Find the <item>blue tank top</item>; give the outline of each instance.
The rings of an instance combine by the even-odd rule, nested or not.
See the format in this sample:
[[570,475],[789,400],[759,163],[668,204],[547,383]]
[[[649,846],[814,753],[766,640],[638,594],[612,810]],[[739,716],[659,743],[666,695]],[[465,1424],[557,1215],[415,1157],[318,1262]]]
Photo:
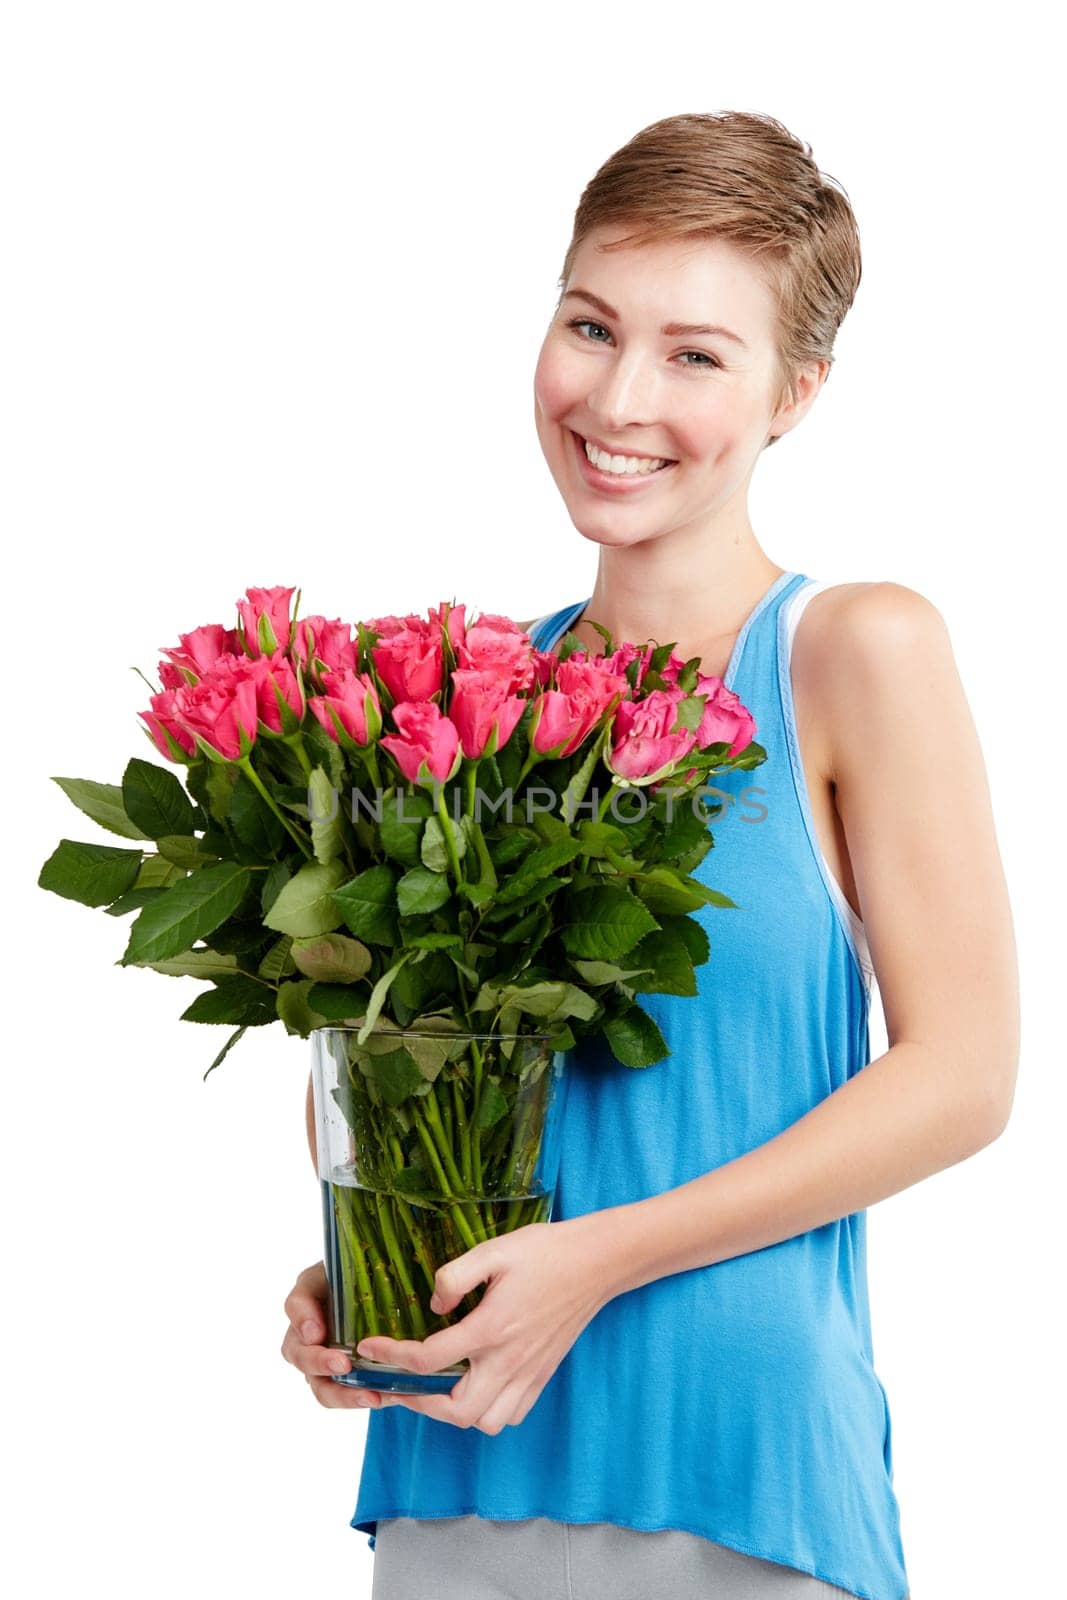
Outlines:
[[[571,1523],[607,1522],[640,1530],[679,1529],[817,1577],[865,1600],[906,1600],[908,1586],[893,1484],[890,1409],[873,1361],[866,1274],[866,1211],[860,1211],[768,1247],[655,1280],[609,1301],[584,1329],[523,1421],[491,1436],[393,1406],[370,1411],[353,1527],[374,1537],[378,1518],[477,1515],[492,1519],[548,1518]],[[695,913],[710,937],[711,959],[697,968],[698,996],[638,995],[669,1044],[670,1056],[646,1070],[619,1066],[601,1041],[584,1040],[568,1054],[561,1162],[553,1218],[562,1219],[647,1198],[689,1181],[773,1138],[868,1063],[871,968],[863,929],[820,853],[798,747],[789,663],[792,635],[804,604],[825,585],[787,571],[763,595],[737,637],[725,679],[754,715],[768,760],[754,771],[713,776],[732,797],[711,824],[715,842],[694,875],[734,899],[739,910],[704,907]],[[585,599],[541,619],[530,634],[539,649],[552,648],[590,602]]]

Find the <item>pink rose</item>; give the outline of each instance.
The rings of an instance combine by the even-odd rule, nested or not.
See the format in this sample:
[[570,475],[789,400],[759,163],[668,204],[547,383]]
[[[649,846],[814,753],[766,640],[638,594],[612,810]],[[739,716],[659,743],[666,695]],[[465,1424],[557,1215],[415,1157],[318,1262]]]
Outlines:
[[530,687],[547,689],[551,686],[558,659],[552,651],[543,652],[531,646],[530,655],[533,681]]
[[195,684],[185,686],[174,691],[173,714],[176,721],[189,734],[197,735],[227,760],[238,760],[241,755],[241,734],[245,734],[248,744],[254,743],[258,730],[257,686],[254,673],[254,663],[247,658],[223,656],[209,672]]
[[454,670],[452,674],[453,693],[448,715],[458,731],[463,753],[469,759],[481,758],[492,735],[493,741],[489,754],[494,754],[507,742],[527,704],[526,699],[509,695],[512,673],[510,663],[505,663],[504,670],[464,668]]
[[598,658],[591,658],[584,652],[578,652],[556,666],[557,688],[547,690],[535,699],[531,733],[531,745],[540,755],[569,756],[578,748],[620,695],[628,692],[628,686]]
[[194,738],[177,720],[175,701],[180,690],[172,687],[151,696],[150,701],[151,710],[137,713],[145,722],[158,749],[169,760],[176,759],[167,738],[168,734],[190,756],[195,755],[198,747]]
[[[507,619],[482,617],[475,625],[467,628],[464,642],[457,653],[460,668],[491,672],[505,681],[506,692],[528,691],[534,685],[535,673],[528,636]],[[494,626],[498,621],[508,625],[504,627]]]
[[379,742],[392,754],[405,778],[411,782],[448,781],[458,769],[460,758],[458,729],[432,701],[408,701],[393,706],[392,715],[400,734],[383,736]]
[[281,650],[268,656],[261,656],[250,664],[249,676],[255,684],[258,715],[261,721],[276,734],[284,732],[281,707],[284,702],[298,723],[304,716],[304,702],[291,662]]
[[429,610],[429,626],[435,630],[443,627],[447,633],[454,654],[458,655],[464,641],[465,631],[465,605],[456,605],[443,601],[440,606]]
[[687,728],[674,732],[678,705],[687,697],[681,689],[652,691],[640,701],[623,701],[616,710],[612,730],[612,745],[609,753],[605,755],[605,765],[617,776],[631,780],[655,780],[661,778],[692,750],[697,741],[695,733]]
[[237,629],[227,629],[218,623],[199,627],[188,634],[179,634],[180,647],[161,647],[161,655],[170,659],[160,663],[160,678],[164,688],[177,688],[200,677],[211,668],[219,657],[225,655],[239,655],[243,653]]
[[409,614],[403,617],[392,615],[386,615],[365,620],[364,627],[383,638],[389,638],[398,633],[410,629],[426,628],[425,620],[414,614]]
[[414,701],[428,701],[442,689],[443,651],[440,628],[430,630],[423,621],[418,628],[405,628],[392,634],[370,649],[376,671],[395,702]]
[[352,638],[351,625],[338,619],[328,621],[324,616],[316,615],[299,619],[294,625],[291,653],[301,664],[306,673],[311,673],[314,662],[321,662],[323,668],[332,671],[356,668],[358,657],[358,642]]
[[698,674],[698,681],[693,693],[708,696],[701,721],[696,733],[696,744],[702,748],[721,741],[729,745],[727,760],[746,749],[755,737],[758,724],[738,696],[726,687],[721,677]]
[[335,740],[339,740],[338,723],[345,733],[359,745],[365,746],[378,736],[381,726],[381,709],[376,687],[368,674],[343,669],[325,673],[323,695],[308,697],[308,705],[323,727]]
[[291,624],[289,617],[289,607],[296,588],[276,586],[271,588],[248,587],[245,598],[236,603],[243,627],[244,643],[247,653],[253,657],[287,648],[290,641]]

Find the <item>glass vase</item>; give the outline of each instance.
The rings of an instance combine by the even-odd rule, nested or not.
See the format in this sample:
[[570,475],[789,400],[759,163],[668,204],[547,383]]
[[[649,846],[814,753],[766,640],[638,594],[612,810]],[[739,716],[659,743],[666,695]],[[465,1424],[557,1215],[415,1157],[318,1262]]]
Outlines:
[[447,1315],[430,1310],[437,1268],[482,1241],[551,1216],[559,1165],[565,1054],[552,1049],[545,1035],[480,1033],[460,1030],[443,1017],[438,1025],[405,1030],[379,1021],[360,1045],[357,1027],[331,1026],[312,1031],[312,1073],[324,1230],[324,1262],[329,1289],[327,1346],[345,1351],[352,1360],[351,1372],[333,1378],[343,1385],[415,1394],[448,1392],[469,1367],[467,1359],[430,1374],[357,1356],[356,1345],[370,1334],[418,1340],[457,1321],[478,1304],[488,1285],[478,1285]]

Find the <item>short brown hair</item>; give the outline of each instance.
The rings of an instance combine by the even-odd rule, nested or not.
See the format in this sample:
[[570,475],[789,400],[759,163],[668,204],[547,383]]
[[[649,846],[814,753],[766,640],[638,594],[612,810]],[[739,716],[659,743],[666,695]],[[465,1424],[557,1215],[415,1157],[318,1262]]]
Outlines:
[[768,114],[730,112],[682,114],[664,118],[642,129],[601,166],[581,194],[559,284],[561,299],[580,243],[596,228],[623,225],[635,230],[602,248],[613,250],[669,239],[722,238],[749,254],[762,268],[778,305],[776,409],[788,397],[794,399],[797,370],[813,359],[833,364],[833,342],[861,281],[859,229],[844,188],[817,167],[810,147]]

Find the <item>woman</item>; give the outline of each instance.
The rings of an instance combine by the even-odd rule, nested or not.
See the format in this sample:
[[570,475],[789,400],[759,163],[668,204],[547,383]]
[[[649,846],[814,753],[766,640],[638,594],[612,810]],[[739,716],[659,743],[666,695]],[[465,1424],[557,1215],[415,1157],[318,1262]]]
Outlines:
[[[859,242],[851,207],[798,140],[768,116],[670,117],[644,130],[605,164],[583,194],[533,387],[540,444],[577,530],[600,548],[594,594],[526,626],[545,650],[569,628],[591,652],[604,648],[596,621],[616,640],[667,642],[721,676],[753,713],[768,759],[756,773],[724,775],[715,849],[697,871],[741,908],[706,912],[712,957],[699,971],[699,996],[641,995],[672,1049],[667,1062],[633,1073],[584,1043],[572,1056],[555,1219],[478,1246],[437,1273],[443,1312],[479,1283],[489,1284],[477,1310],[419,1343],[371,1338],[360,1352],[428,1371],[468,1357],[471,1371],[445,1397],[356,1392],[330,1382],[337,1355],[324,1348],[323,1264],[305,1270],[287,1299],[284,1351],[326,1407],[372,1407],[354,1527],[372,1536],[375,1598],[520,1596],[538,1600],[849,1595],[905,1600],[908,1586],[894,1489],[888,1403],[873,1364],[866,1281],[864,1208],[980,1150],[1003,1131],[1013,1098],[1019,1027],[1013,930],[981,753],[940,612],[920,594],[891,582],[826,584],[777,565],[760,547],[747,516],[748,485],[761,452],[804,418],[829,373],[834,338],[860,280]],[[881,988],[890,1049],[870,1063],[867,1014],[872,974]]]

